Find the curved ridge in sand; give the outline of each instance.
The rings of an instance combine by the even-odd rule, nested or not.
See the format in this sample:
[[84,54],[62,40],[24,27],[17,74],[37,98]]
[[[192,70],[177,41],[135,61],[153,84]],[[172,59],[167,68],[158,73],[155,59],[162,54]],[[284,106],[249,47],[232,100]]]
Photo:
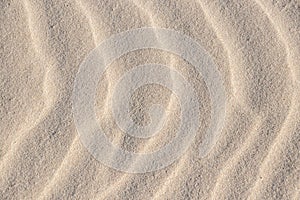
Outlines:
[[[295,199],[299,198],[300,168],[300,104],[298,100],[300,96],[300,40],[299,15],[300,5],[298,0],[284,1],[259,0],[251,1],[184,0],[178,1],[141,0],[119,1],[98,1],[94,0],[54,1],[23,0],[0,2],[1,20],[0,54],[3,65],[0,70],[1,101],[0,114],[0,136],[4,139],[0,143],[0,199],[198,199]],[[74,80],[79,66],[88,53],[102,41],[113,34],[135,28],[154,26],[177,30],[193,38],[207,50],[215,60],[224,79],[228,102],[226,120],[222,133],[212,152],[206,158],[200,159],[197,150],[203,138],[203,134],[209,123],[210,106],[207,88],[200,74],[194,74],[191,64],[170,54],[153,50],[131,53],[135,57],[126,56],[119,58],[101,80],[98,96],[102,111],[103,126],[110,131],[112,141],[127,149],[144,152],[151,151],[168,141],[172,136],[162,136],[145,141],[128,137],[117,128],[107,105],[117,78],[137,64],[160,61],[169,66],[179,69],[194,85],[198,90],[199,99],[203,104],[203,116],[197,137],[186,153],[177,161],[162,170],[140,174],[123,173],[103,165],[90,155],[78,138],[73,120],[71,100]],[[176,102],[170,94],[163,90],[155,89],[156,93],[164,103],[165,108],[174,112],[164,133],[172,132],[176,127]],[[152,98],[151,89],[141,88],[138,94]],[[117,152],[111,152],[110,156],[114,157]]]

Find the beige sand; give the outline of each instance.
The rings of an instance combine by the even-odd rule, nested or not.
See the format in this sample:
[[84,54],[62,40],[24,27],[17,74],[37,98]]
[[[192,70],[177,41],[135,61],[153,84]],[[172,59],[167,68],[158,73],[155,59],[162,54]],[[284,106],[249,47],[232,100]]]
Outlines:
[[[0,32],[0,53],[1,59],[0,84],[0,199],[300,199],[300,57],[300,0],[231,0],[227,1],[207,0],[160,1],[156,0],[76,0],[72,1],[46,0],[2,0],[0,4],[1,27]],[[226,121],[217,144],[207,157],[200,159],[197,150],[204,132],[209,122],[209,95],[201,75],[195,74],[187,62],[169,53],[153,50],[142,50],[128,54],[114,62],[100,82],[98,89],[97,104],[97,115],[104,128],[112,133],[109,136],[113,143],[131,151],[145,152],[159,148],[173,138],[173,131],[168,135],[163,133],[175,129],[179,120],[175,112],[168,114],[168,125],[157,138],[143,141],[126,137],[113,123],[111,111],[106,108],[106,97],[110,95],[110,87],[129,68],[141,63],[156,61],[182,70],[182,74],[188,77],[199,92],[199,97],[204,105],[199,132],[193,144],[181,158],[162,170],[141,174],[124,173],[105,166],[91,156],[79,139],[73,119],[71,99],[75,77],[80,64],[90,51],[102,41],[112,35],[127,30],[147,26],[157,26],[176,30],[190,36],[200,44],[213,56],[225,83],[227,103],[226,110]],[[170,91],[154,85],[137,90],[136,96],[156,93],[153,98],[170,110],[178,109],[178,104],[171,99]]]

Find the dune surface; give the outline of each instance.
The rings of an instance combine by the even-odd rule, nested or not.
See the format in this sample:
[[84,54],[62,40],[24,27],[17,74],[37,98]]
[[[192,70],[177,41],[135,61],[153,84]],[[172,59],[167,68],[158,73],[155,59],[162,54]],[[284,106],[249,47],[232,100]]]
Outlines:
[[[300,199],[300,16],[300,0],[182,0],[178,1],[164,0],[72,0],[59,1],[55,0],[0,0],[0,54],[1,58],[0,79],[0,199],[177,199]],[[115,34],[143,27],[157,27],[174,30],[188,36],[201,45],[214,61],[222,78],[226,97],[226,117],[215,144],[205,157],[199,156],[199,149],[211,121],[212,106],[209,87],[203,74],[199,74],[193,65],[178,55],[158,49],[142,49],[129,52],[111,62],[97,84],[95,111],[98,123],[102,126],[107,138],[115,145],[130,152],[143,153],[156,151],[174,139],[180,120],[180,103],[171,90],[158,84],[150,84],[137,88],[132,95],[132,117],[134,122],[144,125],[151,122],[147,108],[154,103],[165,109],[165,121],[160,132],[152,138],[135,138],[122,131],[116,122],[109,104],[119,80],[129,71],[139,65],[150,63],[162,64],[176,70],[191,83],[199,102],[200,115],[196,136],[184,153],[170,165],[158,170],[141,173],[122,172],[104,164],[93,156],[85,146],[79,136],[74,118],[72,98],[76,76],[81,64],[91,51],[108,38]],[[108,153],[107,157],[114,158],[118,153],[114,151]]]

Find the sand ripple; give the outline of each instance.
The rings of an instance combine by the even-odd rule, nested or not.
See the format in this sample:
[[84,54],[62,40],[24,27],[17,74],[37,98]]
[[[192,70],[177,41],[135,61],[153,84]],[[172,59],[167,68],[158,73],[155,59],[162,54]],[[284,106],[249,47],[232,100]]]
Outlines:
[[[299,199],[300,181],[300,27],[300,4],[298,0],[284,1],[261,0],[249,1],[187,0],[175,1],[143,0],[111,1],[83,0],[67,1],[9,0],[0,2],[1,13],[0,52],[2,64],[0,71],[1,96],[0,121],[0,199],[260,199]],[[206,158],[200,159],[197,150],[209,122],[210,108],[208,90],[201,75],[195,74],[190,64],[170,53],[151,50],[145,50],[121,57],[112,64],[100,81],[97,99],[97,108],[100,119],[111,133],[110,138],[112,142],[128,150],[146,152],[160,147],[173,137],[172,135],[162,136],[145,141],[129,138],[118,129],[112,119],[111,111],[106,108],[108,98],[115,82],[128,69],[138,64],[157,61],[180,70],[184,76],[188,77],[198,90],[199,99],[203,102],[203,126],[199,126],[199,134],[193,144],[183,156],[173,164],[162,170],[141,174],[123,173],[104,166],[90,155],[78,138],[73,120],[71,98],[75,76],[80,64],[88,53],[102,41],[113,34],[131,29],[147,26],[155,26],[177,30],[193,38],[213,56],[225,81],[224,85],[227,93],[226,123],[216,146]],[[170,110],[176,110],[176,103],[172,99],[172,95],[161,88],[153,86],[152,90],[160,94],[164,106]],[[177,118],[174,112],[168,122],[169,129],[176,128]],[[142,88],[136,94],[146,96],[152,89]],[[117,152],[111,152],[111,157]]]

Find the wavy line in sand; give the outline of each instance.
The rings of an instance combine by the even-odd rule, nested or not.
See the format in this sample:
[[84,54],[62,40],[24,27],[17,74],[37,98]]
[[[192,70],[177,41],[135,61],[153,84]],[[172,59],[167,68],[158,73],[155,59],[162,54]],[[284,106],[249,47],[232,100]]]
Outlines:
[[96,33],[96,29],[93,27],[96,27],[96,24],[93,19],[90,12],[89,12],[87,8],[81,0],[77,0],[75,1],[74,1],[76,5],[80,8],[79,11],[81,11],[86,17],[88,21],[89,26],[93,37],[94,45],[97,46],[99,40]]
[[[160,195],[163,194],[164,191],[167,187],[168,185],[170,188],[170,185],[164,183],[167,181],[168,182],[167,180],[170,180],[176,176],[177,176],[177,173],[174,174],[174,172],[172,175],[168,176],[164,179],[166,179],[166,181],[159,181],[162,182],[163,186],[158,188],[161,188],[160,191],[157,191],[156,196],[156,198],[159,198]],[[182,161],[181,159],[179,164],[178,162],[178,166],[182,166],[180,165],[183,164],[185,162],[186,158],[182,158]],[[179,167],[175,168],[178,169],[175,171],[181,171],[177,168]],[[150,9],[148,8],[148,10],[152,10]]]
[[213,19],[213,17],[210,18]]
[[26,0],[23,0],[20,6],[25,15],[25,19],[29,34],[29,41],[33,48],[35,58],[32,58],[37,60],[39,67],[43,69],[43,80],[41,88],[42,92],[43,107],[36,118],[27,125],[23,126],[21,130],[16,133],[7,152],[4,155],[1,160],[0,166],[1,172],[1,184],[7,183],[7,180],[9,184],[5,186],[7,192],[10,187],[15,187],[9,185],[15,183],[9,183],[9,181],[14,179],[15,175],[11,174],[12,167],[20,167],[20,161],[18,155],[23,151],[24,143],[28,143],[28,141],[33,137],[33,133],[35,129],[44,123],[44,121],[52,110],[53,110],[58,98],[60,94],[57,88],[57,81],[60,80],[60,75],[58,72],[56,65],[56,61],[52,57],[48,55],[46,50],[44,49],[44,45],[47,40],[46,32],[42,28],[41,30],[42,25],[40,22],[41,16],[37,15],[38,13],[32,5],[32,3]]
[[[291,138],[295,138],[297,134],[296,126],[300,123],[299,118],[300,105],[296,99],[299,99],[300,91],[299,84],[297,88],[296,82],[298,78],[297,73],[297,66],[293,64],[297,62],[292,59],[291,53],[291,49],[289,44],[285,38],[288,38],[287,33],[283,28],[279,29],[277,26],[278,23],[282,27],[283,27],[280,23],[274,21],[270,14],[267,10],[273,10],[270,8],[266,8],[263,2],[259,0],[255,0],[256,2],[264,12],[267,16],[270,22],[278,33],[280,40],[284,43],[287,54],[287,58],[288,64],[292,73],[292,77],[294,88],[291,103],[288,114],[284,122],[281,127],[280,133],[276,136],[271,145],[270,149],[267,154],[259,169],[259,177],[263,177],[257,180],[251,190],[251,194],[248,198],[254,198],[254,193],[257,198],[260,194],[262,199],[263,197],[264,199],[262,191],[267,191],[267,186],[273,184],[274,180],[272,180],[272,177],[275,176],[275,173],[271,174],[273,170],[270,170],[270,163],[272,163],[282,151],[287,153],[291,147],[292,143]],[[297,149],[289,151],[295,153],[295,159],[297,159]],[[285,176],[293,173],[287,169],[283,169],[287,171]],[[281,162],[277,163],[277,165],[281,165],[282,162],[284,162],[284,158]],[[272,164],[272,169],[276,168],[274,164]],[[257,194],[256,190],[261,192]],[[269,179],[269,183],[265,182]],[[295,168],[294,171],[298,171]],[[299,151],[298,156],[299,158]]]
[[[300,105],[297,101],[298,97],[294,96],[293,101],[286,119],[281,127],[280,133],[276,136],[269,148],[268,152],[259,168],[257,175],[257,179],[250,191],[249,199],[260,198],[266,198],[266,193],[268,188],[274,187],[274,181],[278,180],[278,178],[290,179],[289,183],[289,188],[286,188],[286,191],[291,190],[295,190],[297,180],[299,180],[299,170],[296,165],[297,165],[296,160],[300,159],[299,148],[297,151],[297,145],[299,145],[299,140],[300,140],[298,131],[296,127],[299,123],[299,116]],[[284,188],[284,181],[278,183],[277,187],[280,188],[280,187]],[[285,197],[281,196],[282,197],[277,196],[277,198],[286,198],[291,195],[286,192]],[[284,173],[280,177],[276,177],[280,172]],[[294,180],[288,177],[294,174]],[[287,167],[279,167],[283,165],[283,163]],[[291,163],[296,162],[293,164]],[[270,189],[269,194],[270,196]]]
[[[255,0],[256,4],[261,8],[268,18],[270,22],[278,34],[280,40],[281,40],[285,47],[287,54],[287,61],[292,73],[293,82],[297,81],[296,80],[300,81],[300,64],[299,59],[292,59],[297,57],[296,56],[296,55],[300,55],[300,46],[294,45],[293,44],[297,42],[293,41],[289,41],[285,38],[290,38],[289,35],[290,35],[289,31],[287,31],[285,27],[281,22],[280,17],[280,13],[276,13],[275,9],[272,9],[271,4],[267,1]],[[278,19],[275,22],[274,19]],[[297,40],[296,36],[294,40]],[[289,21],[292,22],[292,20]],[[300,35],[299,38],[300,40]]]
[[[180,163],[178,163],[178,167],[177,165],[176,169],[174,169],[176,172],[176,173],[171,174],[165,178],[165,181],[159,181],[162,182],[163,185],[159,191],[157,191],[156,196],[156,198],[159,198],[160,195],[163,194],[164,190],[168,187],[166,186],[171,186],[167,184],[164,182],[168,182],[168,180],[170,180],[178,175],[177,174],[178,171],[180,171],[180,167],[181,168],[185,165],[183,165],[188,157],[188,156],[183,157],[185,158],[181,158]],[[150,9],[148,8],[148,10],[152,10]],[[114,188],[114,186],[111,187]]]
[[220,192],[225,194],[226,193],[225,189],[227,184],[223,184],[224,180],[227,180],[229,176],[234,174],[236,172],[231,170],[239,163],[244,154],[248,153],[249,150],[253,144],[259,136],[260,132],[258,131],[262,124],[263,118],[260,116],[256,116],[253,123],[250,131],[249,132],[248,136],[245,140],[244,144],[233,154],[232,158],[228,159],[223,165],[224,166],[219,173],[219,177],[217,177],[216,183],[213,189],[210,193],[212,199],[216,199],[220,198]]
[[[294,127],[298,125],[298,121],[293,119],[298,117],[297,111],[299,107],[295,101],[296,97],[294,97],[293,102],[287,117],[282,128],[281,133],[278,134],[272,143],[270,149],[267,154],[267,155],[259,169],[261,172],[256,176],[259,176],[265,172],[267,168],[269,161],[273,159],[274,152],[278,152],[289,144],[288,139],[288,135],[292,136],[298,132],[294,132],[289,134],[283,134],[291,130],[287,127]],[[68,164],[68,161],[70,161],[76,153],[74,149],[74,143],[79,143],[76,139],[72,141],[72,144],[68,150],[68,152],[65,157],[65,158],[57,170],[59,170],[55,174],[55,178],[51,181],[50,185],[46,186],[44,191],[41,196],[44,197],[51,193],[50,192],[51,188],[54,189],[59,186],[57,183],[59,184],[60,175],[64,172],[64,170]],[[293,51],[294,53],[288,53],[288,63],[290,67],[294,66],[295,68],[292,74],[296,79],[298,76],[296,72],[297,68],[297,61],[294,56],[298,55],[296,49],[291,40],[285,42],[284,39],[290,38],[283,32],[277,36],[282,37],[282,41],[286,43],[287,50],[295,49]],[[182,167],[185,161],[180,161],[174,170],[174,173],[167,176],[163,179],[160,179],[161,184],[163,184],[155,194],[157,198],[161,198],[164,193],[167,187],[170,187],[169,183],[178,176],[178,173]],[[129,175],[125,174],[117,183],[111,185],[106,197],[110,196],[122,189],[129,181],[135,178]],[[228,43],[226,39],[225,34],[219,33],[222,32],[222,28],[218,28],[216,32],[217,36],[226,48],[226,43]],[[242,148],[246,150],[240,153],[239,152],[235,152],[236,155],[241,155],[238,157],[242,158],[242,154],[247,152],[246,147],[252,145],[248,143],[245,143]],[[255,191],[264,183],[259,181],[261,180],[256,179],[258,180],[255,184],[252,190]],[[91,23],[95,25],[95,21],[91,20],[92,16],[91,14],[87,18],[91,27]],[[233,73],[235,66],[239,64],[234,61],[231,62],[232,69]],[[95,29],[95,32],[91,31],[94,38],[94,42],[96,45],[95,41],[96,33],[99,31]],[[46,88],[47,86],[45,85],[45,94],[48,98],[47,90],[51,90],[52,87]],[[254,135],[258,135],[257,131],[253,136],[251,135],[247,136],[255,140]],[[281,28],[276,28],[281,31],[284,29],[288,35],[288,29]],[[216,19],[211,15],[207,15],[212,19],[208,21],[213,21]],[[225,164],[225,168],[222,170],[229,170],[229,165]],[[229,54],[234,55],[235,51],[231,51],[231,53],[229,48]],[[233,158],[234,162],[238,162],[238,158]],[[245,109],[252,110],[245,104]],[[273,25],[280,24],[276,20]],[[236,88],[235,83],[231,87]],[[103,172],[103,169],[101,168],[99,173]],[[272,18],[276,15],[271,13],[270,16],[273,15]],[[216,27],[215,22],[211,23]],[[236,98],[237,102],[241,98]],[[208,9],[202,9],[206,11]],[[281,139],[285,139],[282,142]],[[296,198],[297,193],[295,193]],[[49,76],[51,76],[51,72],[50,74]],[[228,163],[230,160],[226,162]],[[120,186],[120,188],[116,188]],[[185,160],[185,158],[182,159]],[[217,183],[220,184],[220,182]],[[29,11],[30,13],[30,8]],[[50,103],[51,105],[51,100]],[[267,176],[269,175],[264,175]],[[254,196],[249,196],[252,197]]]
[[[127,174],[127,173],[120,177],[118,181],[105,190],[105,193],[103,193],[97,198],[105,199],[112,195],[113,194],[122,187],[124,187],[127,181],[129,181],[129,179],[132,179],[131,174]],[[145,12],[149,19],[150,23],[152,27],[156,27],[156,23],[155,23],[153,18],[153,14],[143,7],[141,3],[136,1],[137,0],[131,0],[130,2],[134,4],[135,6],[139,8],[140,11]],[[149,149],[148,148],[153,144],[150,143],[146,143],[142,150],[144,151]],[[173,101],[170,100],[173,98],[170,98],[168,108],[172,107]],[[175,64],[173,59],[170,60],[170,65],[173,66],[171,65]],[[137,163],[133,163],[132,165],[139,164]],[[159,39],[158,37],[158,41],[159,43]],[[108,100],[106,103],[108,104]],[[153,142],[155,142],[154,140]]]
[[38,18],[33,16],[34,11],[30,4],[27,0],[23,0],[23,5],[25,12],[27,16],[28,29],[29,29],[33,47],[38,58],[40,62],[45,65],[45,71],[43,85],[43,94],[45,105],[42,111],[37,119],[27,127],[23,127],[22,131],[20,131],[14,139],[10,148],[4,155],[1,160],[0,167],[1,169],[8,159],[12,158],[12,155],[17,151],[18,147],[27,136],[29,132],[37,126],[47,115],[53,107],[57,99],[59,92],[56,88],[55,84],[56,80],[59,80],[59,74],[55,71],[57,71],[54,65],[55,62],[44,56],[45,52],[41,45],[42,43],[40,37],[41,34],[35,29],[37,21],[34,21],[34,19]]
[[[115,185],[112,185],[111,188],[115,189],[114,188],[116,188]],[[185,159],[183,159],[181,160],[183,164]],[[121,180],[123,182],[127,180],[123,179]],[[170,178],[170,177],[166,177],[166,179]],[[163,184],[165,181],[161,181]],[[118,187],[119,187],[119,184],[118,184]],[[103,197],[103,194],[102,194],[102,197]],[[149,10],[149,9],[148,9]],[[151,9],[150,10],[151,10]],[[119,183],[119,182],[118,182]],[[112,192],[111,193],[112,193]],[[109,193],[108,193],[109,194]]]
[[[41,199],[46,198],[51,189],[51,188],[55,187],[56,183],[59,179],[61,176],[61,171],[68,163],[69,159],[73,159],[72,155],[73,151],[71,151],[75,144],[79,142],[78,140],[78,136],[76,135],[73,139],[70,146],[65,155],[64,158],[58,167],[50,180],[51,181],[48,181],[39,195],[38,199]],[[79,8],[79,11],[83,13],[86,17],[92,34],[94,44],[96,47],[98,39],[95,28],[93,28],[97,26],[94,24],[96,24],[91,16],[91,14],[86,7],[80,0],[76,0],[75,3]],[[28,0],[23,0],[26,1]]]
[[[55,173],[52,180],[47,184],[49,185],[45,187],[45,191],[43,191],[40,197],[45,197],[50,190],[50,188],[54,187],[55,185],[55,184],[59,178],[57,177],[60,177],[60,171],[63,170],[64,167],[67,163],[68,159],[72,159],[72,156],[71,156],[73,152],[72,151],[68,151],[65,158],[60,166]],[[83,2],[77,2],[77,3],[83,12],[87,17],[89,21],[89,24],[93,33],[92,33],[94,37],[94,43],[96,44],[95,40],[96,36],[97,35],[95,30],[93,27],[95,26],[95,22],[93,22],[93,20],[90,14],[87,10],[87,8],[81,3]],[[75,143],[74,140],[70,148],[70,150]],[[127,180],[122,179],[119,181],[123,181],[122,180],[125,182]],[[114,184],[112,187],[114,188]]]

